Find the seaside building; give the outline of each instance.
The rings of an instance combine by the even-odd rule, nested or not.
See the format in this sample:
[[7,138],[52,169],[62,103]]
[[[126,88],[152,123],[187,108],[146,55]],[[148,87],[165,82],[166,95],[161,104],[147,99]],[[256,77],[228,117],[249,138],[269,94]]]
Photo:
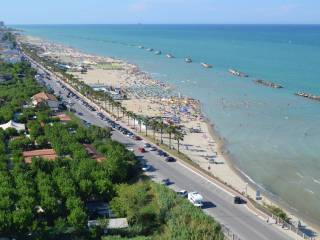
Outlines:
[[54,95],[43,92],[40,92],[32,97],[32,104],[35,106],[37,106],[43,103],[45,104],[53,110],[56,111],[58,111],[59,107],[59,102],[57,98]]

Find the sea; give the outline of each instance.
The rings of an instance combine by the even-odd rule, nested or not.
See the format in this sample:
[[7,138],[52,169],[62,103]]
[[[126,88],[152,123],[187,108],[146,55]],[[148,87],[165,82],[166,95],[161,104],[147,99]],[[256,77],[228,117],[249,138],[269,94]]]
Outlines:
[[[23,33],[78,48],[86,52],[118,58],[140,66],[142,70],[150,73],[155,79],[173,85],[178,93],[201,100],[202,111],[214,124],[215,128],[224,140],[234,165],[254,184],[281,204],[287,207],[296,214],[320,227],[320,102],[296,96],[295,92],[302,91],[320,96],[320,25],[148,25],[138,24],[136,25],[26,25],[12,26],[26,31]],[[256,78],[282,84],[283,89],[273,89],[255,83]],[[237,78],[228,73],[229,68],[237,69],[250,75],[250,78]],[[161,51],[162,55],[137,48],[139,45]],[[206,69],[201,66],[202,62],[213,65],[213,69]],[[189,64],[184,61],[186,57],[191,58],[194,62]],[[175,57],[170,59],[164,55],[171,53]]]

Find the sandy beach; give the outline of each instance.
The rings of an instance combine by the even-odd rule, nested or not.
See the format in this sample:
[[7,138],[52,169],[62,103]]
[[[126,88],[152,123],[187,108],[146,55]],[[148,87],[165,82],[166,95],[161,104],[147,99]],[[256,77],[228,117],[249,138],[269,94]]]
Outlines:
[[[174,87],[163,83],[154,79],[147,73],[140,70],[138,66],[113,58],[97,56],[92,54],[84,53],[76,49],[53,43],[48,42],[34,37],[25,36],[20,38],[20,41],[37,46],[41,51],[43,57],[48,57],[72,67],[67,72],[80,80],[91,86],[96,85],[119,89],[126,94],[127,98],[120,101],[123,107],[139,115],[151,117],[163,117],[165,121],[179,125],[182,127],[184,134],[184,140],[180,142],[180,151],[191,159],[195,163],[225,184],[230,186],[237,191],[246,195],[253,199],[256,199],[256,187],[238,173],[229,157],[228,152],[225,148],[223,140],[215,130],[214,125],[209,122],[201,112],[201,105],[198,101],[179,94],[175,91]],[[130,119],[128,124],[127,117],[121,120],[130,127],[138,131],[138,124]],[[262,200],[258,201],[260,204],[277,205],[267,197],[262,194]],[[163,137],[163,142],[169,146],[169,139],[166,133]],[[178,148],[176,140],[172,140],[172,147],[176,149]],[[80,66],[85,66],[86,73],[79,71]],[[154,134],[159,141],[160,133]],[[153,133],[151,129],[149,133],[151,137]],[[289,217],[296,219],[293,215]],[[141,130],[145,131],[145,127]]]

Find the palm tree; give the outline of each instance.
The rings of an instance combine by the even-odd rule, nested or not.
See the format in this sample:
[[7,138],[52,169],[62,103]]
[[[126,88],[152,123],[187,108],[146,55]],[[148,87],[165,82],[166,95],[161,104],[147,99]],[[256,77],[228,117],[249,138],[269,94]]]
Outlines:
[[126,112],[127,116],[127,121],[129,127],[130,124],[130,117],[133,118],[133,112],[129,111]]
[[134,123],[133,127],[135,128],[136,119],[138,118],[138,114],[137,116],[136,114],[132,112],[132,118]]
[[148,127],[150,124],[150,119],[147,117],[145,117],[143,122],[144,122],[146,130],[146,131],[145,135],[148,136]]
[[166,126],[165,122],[164,124],[162,120],[163,119],[159,120],[157,128],[160,130],[160,142],[162,145],[163,141],[163,133],[166,127]]
[[179,150],[180,145],[180,141],[183,141],[184,139],[184,135],[180,129],[176,129],[174,132],[174,138],[177,142],[178,148],[178,153],[180,153],[180,148]]
[[117,109],[117,117],[119,120],[120,114],[121,103],[119,102],[115,102],[115,105]]
[[124,118],[127,113],[127,112],[126,108],[121,105],[121,108],[120,106],[122,113],[122,118]]
[[152,119],[150,122],[150,126],[152,127],[153,131],[153,138],[156,139],[155,135],[157,130],[158,130],[158,121],[156,119]]
[[166,131],[169,135],[169,147],[171,148],[172,133],[173,134],[175,132],[176,128],[174,125],[169,125],[166,129]]
[[114,115],[113,111],[114,113],[114,108],[116,104],[116,102],[114,101],[109,102],[111,103],[111,106],[112,110],[111,111],[112,115]]
[[139,125],[139,130],[141,133],[141,126],[143,121],[143,117],[142,116],[138,116],[137,118]]

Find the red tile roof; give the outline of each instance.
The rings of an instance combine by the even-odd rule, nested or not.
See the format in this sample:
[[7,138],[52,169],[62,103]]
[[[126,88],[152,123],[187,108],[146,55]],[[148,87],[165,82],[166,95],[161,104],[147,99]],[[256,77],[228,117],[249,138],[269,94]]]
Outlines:
[[56,97],[54,95],[43,92],[41,92],[37,94],[32,97],[32,99],[38,102],[38,103],[49,100],[54,101],[58,101]]
[[33,157],[40,157],[49,160],[53,160],[57,157],[56,152],[52,149],[44,149],[40,150],[28,151],[23,152],[23,156],[25,161],[25,163],[31,163]]
[[105,157],[97,152],[95,148],[92,145],[88,144],[83,144],[84,147],[88,154],[98,162],[101,162],[104,158],[105,160]]
[[60,118],[59,119],[59,120],[64,122],[71,121],[71,117],[63,113],[61,114],[59,114],[54,117]]

